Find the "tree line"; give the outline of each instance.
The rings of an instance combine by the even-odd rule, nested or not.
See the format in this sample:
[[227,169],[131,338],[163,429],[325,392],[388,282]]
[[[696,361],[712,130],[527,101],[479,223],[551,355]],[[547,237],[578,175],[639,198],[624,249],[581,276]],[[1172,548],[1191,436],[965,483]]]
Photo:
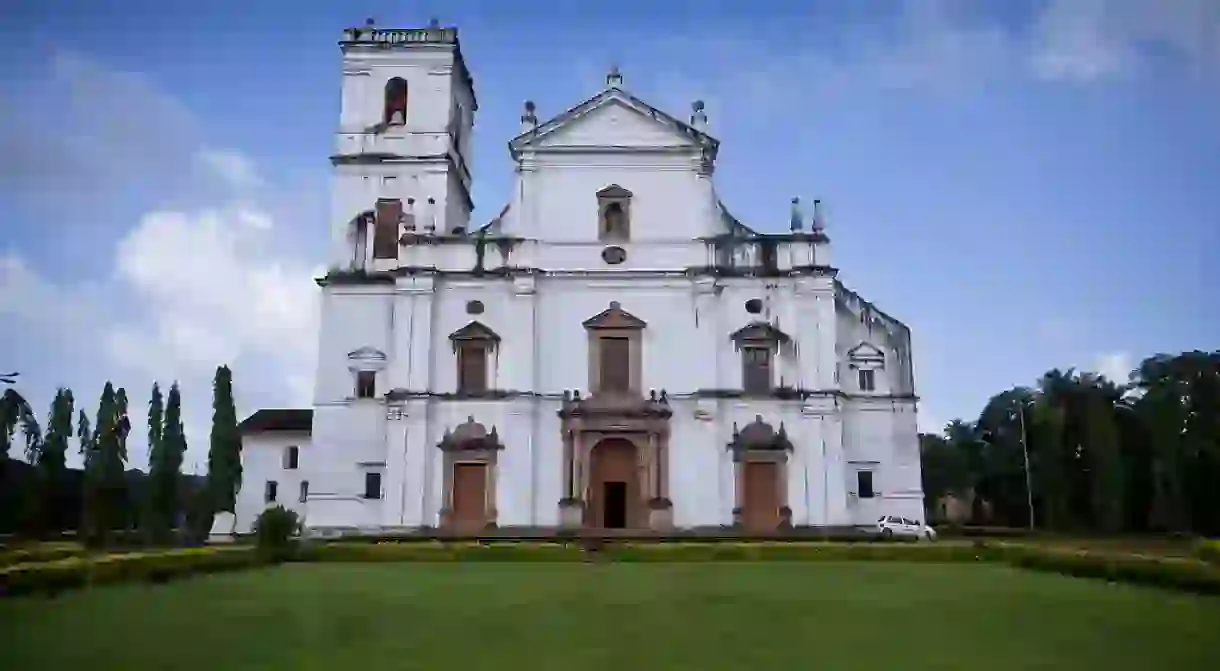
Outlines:
[[[132,429],[127,390],[106,382],[92,420],[83,407],[78,410],[72,390],[58,388],[45,419],[45,429],[28,401],[14,387],[17,374],[0,375],[0,381],[8,385],[0,399],[0,533],[13,533],[32,538],[44,538],[71,531],[90,546],[104,546],[133,537],[152,544],[190,543],[205,540],[215,512],[233,512],[241,480],[240,443],[229,367],[219,366],[213,381],[213,412],[207,474],[203,477],[184,475],[181,471],[188,445],[181,414],[181,392],[176,381],[164,396],[158,383],[153,384],[148,403],[147,428],[148,459],[147,472],[128,468],[127,444]],[[84,464],[82,469],[67,468],[67,457],[73,435]],[[19,430],[24,449],[24,462],[9,457]]]
[[1033,387],[1018,386],[993,395],[974,421],[954,420],[939,434],[920,435],[925,504],[931,520],[1010,526],[1032,526],[1049,530],[1116,532],[1174,532],[1220,535],[1220,352],[1193,351],[1147,357],[1129,376],[1129,383],[1119,383],[1097,374],[1055,369],[1044,374]]

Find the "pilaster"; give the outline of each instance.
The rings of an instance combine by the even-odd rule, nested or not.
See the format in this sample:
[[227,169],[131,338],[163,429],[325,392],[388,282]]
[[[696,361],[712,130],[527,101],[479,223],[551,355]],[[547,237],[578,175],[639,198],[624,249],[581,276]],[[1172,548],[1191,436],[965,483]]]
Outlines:
[[407,526],[406,515],[409,482],[408,459],[408,427],[410,418],[403,403],[391,403],[386,406],[386,417],[385,478],[384,489],[386,497],[382,507],[382,525],[387,526]]

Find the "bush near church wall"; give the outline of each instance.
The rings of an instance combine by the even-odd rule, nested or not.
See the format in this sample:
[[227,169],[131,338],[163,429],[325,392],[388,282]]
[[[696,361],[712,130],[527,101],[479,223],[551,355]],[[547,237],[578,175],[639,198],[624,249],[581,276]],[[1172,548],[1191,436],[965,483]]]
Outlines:
[[1220,565],[1220,539],[1200,539],[1192,552],[1193,556],[1199,559],[1213,564]]
[[56,542],[34,544],[27,547],[18,547],[4,550],[0,550],[0,568],[17,564],[48,562],[73,557],[77,557],[86,554],[86,549],[78,543],[66,542]]
[[980,558],[980,549],[969,543],[847,543],[808,541],[765,541],[632,543],[607,541],[591,553],[580,543],[495,541],[489,542],[386,542],[371,544],[337,542],[306,544],[298,551],[297,561],[342,562],[444,562],[467,561],[568,562],[596,559],[613,562],[652,562],[872,560],[943,561],[974,560]]
[[134,581],[165,582],[179,577],[254,567],[265,564],[253,547],[236,546],[215,548],[196,548],[151,552],[142,552],[94,557],[69,557],[48,562],[17,564],[0,569],[0,596],[35,593],[53,593],[76,587]]

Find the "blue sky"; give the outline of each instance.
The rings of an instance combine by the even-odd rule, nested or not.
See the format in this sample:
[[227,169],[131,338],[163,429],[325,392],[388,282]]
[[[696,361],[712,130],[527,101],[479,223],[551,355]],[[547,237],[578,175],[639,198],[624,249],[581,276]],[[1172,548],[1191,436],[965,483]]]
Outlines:
[[[622,2],[590,9],[584,3],[362,2],[77,2],[16,0],[0,35],[0,352],[0,367],[22,371],[21,387],[42,412],[57,385],[71,386],[92,414],[103,381],[126,385],[140,406],[153,379],[182,381],[193,461],[206,454],[211,372],[218,363],[234,364],[240,411],[307,403],[313,353],[314,271],[325,261],[328,152],[338,116],[340,30],[372,16],[385,26],[457,25],[479,99],[474,154],[476,221],[491,218],[507,198],[512,172],[506,148],[527,98],[548,118],[597,91],[610,62],[618,62],[628,90],[682,118],[693,99],[705,99],[712,132],[723,141],[716,177],[721,195],[739,217],[764,230],[782,230],[792,195],[827,202],[836,263],[846,284],[913,328],[923,428],[976,414],[989,395],[1058,366],[1119,374],[1153,352],[1220,347],[1220,310],[1209,288],[1220,282],[1220,4],[1209,0],[1044,0],[1037,2]],[[137,446],[131,463],[143,467],[145,456]]]

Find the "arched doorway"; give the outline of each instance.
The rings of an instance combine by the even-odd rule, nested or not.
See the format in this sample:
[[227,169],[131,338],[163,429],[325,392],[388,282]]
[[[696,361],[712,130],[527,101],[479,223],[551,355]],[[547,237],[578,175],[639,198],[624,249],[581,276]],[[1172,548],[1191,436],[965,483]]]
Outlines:
[[615,529],[638,528],[644,525],[645,518],[641,509],[641,494],[637,464],[637,449],[633,442],[624,438],[605,438],[592,447],[589,483],[589,505],[586,525],[595,528]]

